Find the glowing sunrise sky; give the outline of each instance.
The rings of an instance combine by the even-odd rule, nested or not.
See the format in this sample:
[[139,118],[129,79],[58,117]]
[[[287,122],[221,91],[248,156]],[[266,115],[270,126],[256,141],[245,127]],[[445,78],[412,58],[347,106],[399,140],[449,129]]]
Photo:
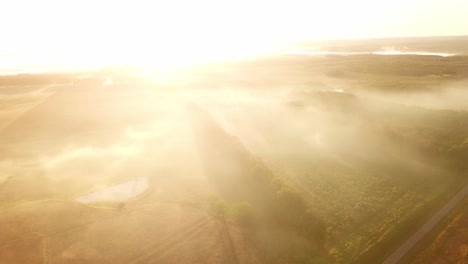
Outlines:
[[148,63],[155,60],[175,63],[189,59],[198,60],[227,56],[235,57],[258,52],[271,43],[282,41],[317,39],[411,36],[468,35],[468,0],[336,0],[318,1],[292,0],[284,1],[248,0],[226,1],[222,0],[162,1],[115,0],[111,1],[88,0],[74,1],[44,0],[39,1],[15,0],[4,0],[0,12],[0,55],[26,54],[39,60],[57,60],[95,63],[104,62],[109,63],[125,61]]

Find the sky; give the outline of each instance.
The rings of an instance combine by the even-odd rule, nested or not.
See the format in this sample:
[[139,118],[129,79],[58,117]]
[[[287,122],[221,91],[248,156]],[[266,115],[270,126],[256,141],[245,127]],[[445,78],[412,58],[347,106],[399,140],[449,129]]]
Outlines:
[[113,0],[82,0],[78,1],[46,0],[3,0],[0,12],[0,56],[22,54],[24,61],[16,61],[17,65],[35,60],[39,63],[46,61],[88,63],[117,63],[121,61],[132,61],[147,63],[157,60],[166,63],[183,61],[189,59],[200,60],[225,56],[239,56],[256,53],[273,43],[301,40],[414,36],[468,35],[468,0],[327,0],[320,1],[308,0],[238,0],[234,1],[218,0],[169,0],[165,1]]

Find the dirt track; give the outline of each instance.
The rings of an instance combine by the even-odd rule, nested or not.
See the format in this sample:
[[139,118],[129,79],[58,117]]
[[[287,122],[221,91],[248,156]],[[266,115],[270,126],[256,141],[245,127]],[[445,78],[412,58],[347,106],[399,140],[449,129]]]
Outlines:
[[460,203],[464,200],[468,193],[468,184],[460,191],[449,201],[430,219],[415,233],[408,239],[382,263],[385,264],[393,264],[398,263],[403,256],[409,251],[429,232],[445,217]]

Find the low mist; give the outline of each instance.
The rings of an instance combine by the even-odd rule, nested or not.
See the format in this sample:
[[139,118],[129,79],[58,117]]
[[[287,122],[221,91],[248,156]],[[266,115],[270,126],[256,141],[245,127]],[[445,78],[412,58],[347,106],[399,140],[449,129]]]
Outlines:
[[[427,214],[452,192],[466,183],[468,140],[467,90],[460,72],[432,76],[434,69],[414,69],[415,57],[383,57],[355,55],[308,59],[288,56],[184,68],[164,77],[162,71],[134,69],[115,69],[70,77],[70,82],[32,86],[24,91],[5,88],[0,95],[1,136],[0,185],[1,209],[8,213],[0,221],[13,227],[2,235],[14,239],[20,232],[57,260],[82,256],[87,262],[99,259],[102,254],[85,248],[90,243],[116,254],[109,258],[121,263],[139,262],[178,263],[230,263],[377,263],[410,232],[419,226],[421,217]],[[54,238],[67,241],[65,248],[55,250],[47,246]],[[451,58],[433,57],[420,60],[433,63],[452,63]],[[86,233],[72,240],[69,229]],[[111,237],[108,241],[95,242],[99,235]],[[54,216],[52,221],[36,217],[40,214]],[[12,247],[20,247],[24,241],[19,239]],[[23,219],[20,225],[10,219]],[[400,67],[391,66],[399,59]]]

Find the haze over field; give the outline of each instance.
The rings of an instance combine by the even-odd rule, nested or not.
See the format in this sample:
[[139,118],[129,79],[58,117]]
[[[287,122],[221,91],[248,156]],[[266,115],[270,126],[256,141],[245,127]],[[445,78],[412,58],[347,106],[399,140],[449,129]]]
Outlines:
[[0,13],[0,105],[0,263],[229,263],[233,264],[256,263],[464,263],[468,260],[466,238],[468,179],[468,40],[467,1],[289,1],[177,1],[168,3],[159,1],[83,1],[72,3],[50,0],[36,2],[22,0],[6,2]]

